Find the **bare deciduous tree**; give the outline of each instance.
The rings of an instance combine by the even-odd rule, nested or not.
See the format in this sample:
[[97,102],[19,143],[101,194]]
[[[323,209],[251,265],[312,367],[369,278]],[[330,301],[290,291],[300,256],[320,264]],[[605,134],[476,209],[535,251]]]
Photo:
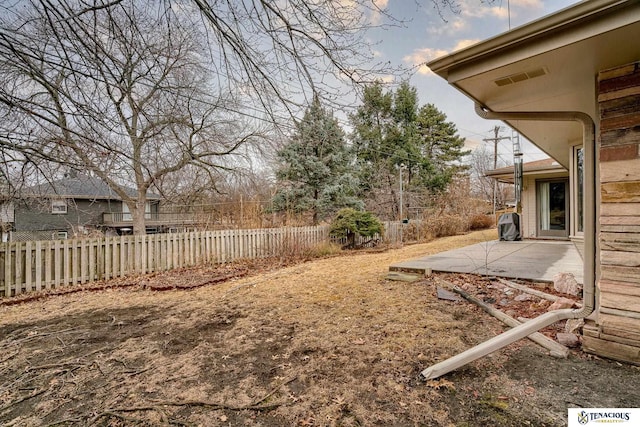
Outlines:
[[[124,200],[133,216],[135,233],[144,233],[144,206],[147,192],[171,175],[195,167],[209,173],[235,167],[232,157],[244,143],[254,140],[261,132],[256,131],[255,121],[294,116],[315,96],[330,105],[345,100],[345,88],[352,88],[394,71],[386,64],[376,64],[366,29],[376,26],[380,16],[394,23],[378,0],[162,0],[16,0],[12,5],[0,5],[0,150],[17,162],[30,165],[45,175],[57,165],[87,171],[103,179]],[[435,6],[456,9],[454,0],[432,0]],[[124,186],[134,186],[138,193],[134,199],[124,191]]]
[[[474,196],[479,199],[487,201],[489,204],[493,204],[494,186],[495,188],[496,206],[501,208],[505,206],[510,197],[513,197],[513,191],[512,184],[508,184],[499,182],[496,184],[495,179],[487,176],[485,174],[493,169],[493,152],[485,146],[480,146],[471,153],[470,162],[471,190]],[[498,167],[508,166],[505,162],[499,162]]]
[[[18,153],[22,160],[42,168],[47,164],[57,164],[73,169],[87,171],[103,179],[127,205],[132,214],[134,233],[144,233],[146,195],[156,182],[187,167],[199,168],[209,173],[231,165],[229,158],[244,144],[256,138],[258,133],[229,112],[235,101],[215,88],[205,64],[207,52],[203,47],[203,33],[163,5],[127,0],[109,3],[89,2],[51,2],[43,0],[38,4],[24,7],[2,18],[0,33],[0,68],[2,115],[9,119],[1,123],[0,147],[6,152]],[[133,183],[137,191],[135,198],[125,190]]]

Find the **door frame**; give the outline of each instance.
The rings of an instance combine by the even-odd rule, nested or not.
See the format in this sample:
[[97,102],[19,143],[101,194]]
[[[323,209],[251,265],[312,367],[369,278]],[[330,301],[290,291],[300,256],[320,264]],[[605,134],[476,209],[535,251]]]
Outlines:
[[[552,178],[536,180],[536,236],[542,238],[550,238],[569,239],[570,230],[571,230],[570,224],[571,220],[570,209],[571,201],[569,179],[565,177],[566,178]],[[543,230],[541,226],[541,209],[543,205],[541,198],[543,198],[539,187],[544,183],[564,183],[565,225],[564,230]]]

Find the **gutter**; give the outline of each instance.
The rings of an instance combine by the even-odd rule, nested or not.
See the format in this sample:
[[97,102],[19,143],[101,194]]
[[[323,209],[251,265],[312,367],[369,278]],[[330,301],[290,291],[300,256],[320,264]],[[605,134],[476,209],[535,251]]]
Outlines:
[[552,33],[561,32],[572,26],[583,27],[595,17],[616,11],[634,2],[629,0],[591,0],[576,3],[550,15],[548,15],[468,47],[451,53],[445,56],[433,59],[426,64],[433,72],[448,80],[447,74],[452,67],[457,67],[464,63],[474,61],[492,54],[499,54],[510,48],[541,37],[547,37]]
[[487,341],[422,371],[420,377],[425,380],[437,378],[447,373],[515,342],[541,329],[561,320],[583,318],[588,316],[595,310],[596,256],[596,204],[595,200],[596,174],[595,126],[591,117],[587,113],[566,111],[554,112],[494,112],[476,103],[476,112],[481,118],[500,120],[567,121],[577,121],[583,125],[584,171],[584,197],[585,201],[584,222],[584,267],[583,306],[579,309],[566,309],[549,312],[509,330]]

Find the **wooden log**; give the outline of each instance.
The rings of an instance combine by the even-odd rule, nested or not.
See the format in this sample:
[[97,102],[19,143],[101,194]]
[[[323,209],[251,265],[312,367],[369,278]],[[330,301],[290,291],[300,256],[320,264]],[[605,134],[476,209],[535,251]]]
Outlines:
[[601,147],[614,147],[637,143],[640,138],[640,129],[639,125],[634,127],[621,129],[614,129],[606,131],[600,133]]
[[587,336],[583,336],[583,342],[582,347],[585,352],[590,353],[609,358],[635,364],[640,366],[640,347],[633,346],[593,337]]
[[530,288],[501,278],[497,278],[500,282],[507,286],[538,297],[544,299],[554,302],[558,300],[559,297],[540,291]]
[[640,342],[640,319],[603,313],[601,312],[598,317],[598,324],[604,332],[611,335],[620,336],[627,338],[634,339]]
[[600,306],[603,307],[613,308],[626,311],[640,313],[640,296],[635,296],[619,294],[615,293],[604,292],[600,291]]
[[[624,114],[600,120],[600,128],[603,133],[610,130],[624,129],[628,129],[633,128],[640,123],[640,113],[637,112],[633,113]],[[637,96],[635,94],[630,97],[627,97],[627,99],[636,100]]]
[[598,78],[599,84],[609,80],[613,79],[627,75],[632,74],[636,71],[636,63],[631,63],[621,66],[605,70],[599,72]]
[[622,67],[615,73],[613,73],[606,71],[600,74],[599,73],[598,91],[600,94],[616,92],[628,88],[640,87],[640,73],[637,68],[637,63],[634,64],[630,64]]
[[[600,183],[615,183],[627,181],[637,181],[640,177],[640,162],[636,159],[629,160],[626,160],[611,162],[600,163]],[[626,202],[632,202],[630,199]],[[606,203],[606,199],[602,201]]]
[[[608,216],[600,217],[600,224],[605,225],[640,225],[640,214],[635,216]],[[624,203],[620,203],[620,205],[624,205]]]
[[637,284],[640,284],[640,268],[632,267],[619,266],[607,265],[602,265],[601,270],[601,279],[613,281],[618,281]]
[[601,265],[613,265],[631,267],[640,267],[640,256],[635,252],[611,251],[605,250],[601,250],[600,255]]
[[614,293],[620,294],[640,297],[640,285],[636,284],[618,281],[600,280],[598,285],[601,292]]
[[611,250],[631,252],[640,252],[640,233],[607,232],[601,232],[600,237],[601,249],[606,250]]
[[635,87],[629,87],[621,89],[616,91],[605,93],[600,93],[598,96],[598,102],[604,102],[617,99],[624,98],[624,97],[640,95],[640,85]]
[[[520,322],[501,311],[492,307],[467,293],[457,287],[453,287],[453,290],[469,301],[479,306],[485,311],[498,319],[510,327],[515,327],[521,324]],[[569,349],[562,345],[538,332],[535,332],[527,337],[549,351],[551,356],[562,358],[566,358],[569,353]]]
[[[628,181],[615,182],[609,182],[601,184],[601,198],[602,202],[620,202],[629,203],[640,202],[640,181]],[[608,162],[600,164],[602,165],[613,164],[614,165],[618,162]],[[636,159],[637,164],[639,163]]]
[[640,233],[640,225],[612,225],[604,224],[599,227],[602,232],[617,233]]
[[640,111],[640,93],[635,95],[627,96],[606,101],[600,103],[599,107],[601,119],[608,119],[616,117],[623,117]]
[[598,311],[599,311],[600,314],[609,314],[622,317],[626,317],[634,319],[640,319],[640,313],[636,312],[621,310],[622,309],[604,307],[600,307]]
[[600,206],[600,214],[601,220],[603,217],[618,216],[627,216],[640,217],[640,203],[602,203]]

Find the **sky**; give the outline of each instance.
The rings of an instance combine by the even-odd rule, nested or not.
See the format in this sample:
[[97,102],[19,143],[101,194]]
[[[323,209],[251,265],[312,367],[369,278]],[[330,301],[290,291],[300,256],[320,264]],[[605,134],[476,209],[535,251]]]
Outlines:
[[[433,4],[442,0],[374,0],[379,7],[386,8],[391,15],[406,22],[401,26],[392,26],[374,31],[371,35],[380,40],[373,48],[377,59],[400,65],[416,67],[409,84],[417,88],[420,104],[432,103],[447,115],[448,120],[455,123],[460,135],[468,140],[466,145],[472,149],[484,144],[493,148],[493,143],[482,142],[486,138],[492,138],[494,125],[505,126],[500,136],[510,136],[512,131],[501,122],[481,119],[475,114],[473,102],[423,65],[427,61],[502,33],[577,3],[576,0],[460,0],[458,13],[443,9],[440,15]],[[525,162],[548,157],[527,141],[521,141]],[[499,155],[504,161],[512,160],[512,144],[510,140],[504,140],[499,143]],[[379,18],[382,25],[386,22],[382,14]]]

